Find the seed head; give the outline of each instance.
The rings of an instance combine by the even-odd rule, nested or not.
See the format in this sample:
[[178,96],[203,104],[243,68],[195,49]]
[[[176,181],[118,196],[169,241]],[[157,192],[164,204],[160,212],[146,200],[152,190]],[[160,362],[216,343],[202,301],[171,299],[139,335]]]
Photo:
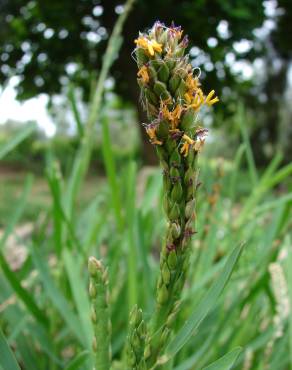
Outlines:
[[169,28],[158,20],[148,32],[139,34],[138,38],[134,41],[136,45],[135,53],[138,69],[137,77],[141,92],[141,99],[151,123],[144,126],[152,144],[158,146],[163,146],[168,139],[176,140],[181,156],[187,157],[192,149],[196,152],[200,151],[204,143],[207,131],[205,129],[203,139],[195,127],[196,115],[203,105],[211,106],[220,100],[213,90],[205,97],[199,79],[195,74],[192,66],[189,61],[189,56],[184,54],[188,43],[188,35],[183,36],[183,31],[180,26],[176,26],[172,23]]

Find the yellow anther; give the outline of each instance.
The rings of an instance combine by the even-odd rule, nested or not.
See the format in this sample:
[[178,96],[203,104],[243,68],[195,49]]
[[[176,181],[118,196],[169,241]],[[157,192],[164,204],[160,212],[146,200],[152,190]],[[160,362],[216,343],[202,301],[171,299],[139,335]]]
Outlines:
[[159,53],[163,52],[162,51],[162,44],[160,44],[155,40],[150,40],[144,36],[140,36],[138,39],[134,40],[134,41],[138,47],[140,47],[147,51],[150,56],[154,56],[155,51]]
[[188,92],[184,94],[184,96],[188,105],[189,104],[191,103],[193,98],[191,94]]
[[189,148],[190,144],[186,142],[185,142],[181,148],[180,153],[184,155],[184,157],[187,157],[189,150]]
[[215,90],[212,90],[207,96],[205,100],[205,103],[209,106],[210,106],[218,102],[219,100],[220,99],[216,96],[214,99],[213,97],[215,93]]
[[154,127],[148,127],[147,126],[146,131],[149,137],[152,144],[161,145],[162,145],[162,142],[157,139],[156,134],[156,128]]
[[183,139],[188,143],[191,145],[195,144],[194,143],[194,140],[193,140],[188,136],[185,134],[182,136],[182,140]]
[[190,138],[190,137],[185,134],[182,137],[185,141],[181,148],[180,153],[182,153],[184,156],[185,157],[188,155],[190,146],[196,143],[195,142],[195,141]]
[[198,89],[200,85],[199,81],[197,77],[194,78],[192,73],[189,73],[186,79],[186,85],[188,89],[192,92],[194,92]]
[[179,104],[178,103],[172,113],[173,119],[175,120],[179,120],[181,116],[181,114],[183,110],[182,106]]
[[144,84],[147,84],[149,81],[149,77],[148,70],[146,66],[142,66],[139,70],[137,74],[138,77],[142,77],[141,78]]
[[[163,52],[162,51],[162,44],[159,43],[155,40],[151,40],[150,43],[153,50],[159,53]],[[154,53],[153,54],[154,56]]]
[[167,104],[169,104],[169,99],[165,101],[161,101],[160,106],[160,111],[162,114],[162,115],[166,120],[170,121],[171,127],[173,129],[174,129],[178,126],[181,115],[183,111],[183,107],[179,104],[178,103],[173,111],[169,111]]
[[142,48],[146,50],[148,49],[148,45],[149,41],[146,37],[143,36],[139,37],[140,38],[134,40],[134,44],[135,42],[137,46]]
[[204,96],[202,90],[199,88],[197,88],[197,89],[194,96],[189,92],[185,93],[185,95],[184,96],[187,103],[186,106],[187,110],[189,108],[193,108],[194,110],[198,110],[204,102]]

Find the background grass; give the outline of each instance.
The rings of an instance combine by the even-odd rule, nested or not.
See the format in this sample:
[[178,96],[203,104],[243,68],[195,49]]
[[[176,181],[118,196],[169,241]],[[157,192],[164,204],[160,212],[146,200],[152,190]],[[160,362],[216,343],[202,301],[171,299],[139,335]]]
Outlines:
[[[158,270],[158,252],[165,225],[161,205],[161,174],[158,168],[141,169],[131,160],[118,169],[115,165],[115,157],[110,149],[109,138],[104,129],[107,178],[90,178],[81,189],[70,218],[65,207],[67,181],[62,177],[56,159],[48,161],[46,172],[47,184],[43,179],[27,177],[23,188],[23,174],[18,174],[15,181],[11,177],[1,182],[7,196],[2,196],[1,216],[4,227],[1,243],[1,322],[6,338],[22,368],[33,369],[85,368],[90,366],[90,347],[92,333],[87,292],[87,257],[92,254],[102,259],[109,268],[111,316],[113,325],[112,346],[114,359],[120,359],[122,347],[126,335],[129,309],[138,302],[147,316],[151,315],[154,303],[155,282]],[[251,171],[238,168],[240,164],[248,163],[244,142],[235,155],[236,160],[232,162],[207,157],[207,152],[201,155],[201,186],[197,208],[197,232],[193,245],[194,250],[188,282],[184,293],[180,318],[176,323],[177,331],[197,307],[206,290],[216,278],[233,246],[244,241],[245,247],[237,268],[223,295],[211,304],[204,320],[186,344],[176,355],[171,366],[176,369],[201,369],[216,360],[239,346],[244,348],[236,361],[235,368],[264,369],[286,369],[290,366],[291,348],[289,316],[284,312],[288,299],[291,303],[288,287],[290,266],[291,192],[287,191],[291,186],[291,165],[280,167],[280,157],[275,159],[263,173],[257,173],[257,182],[253,184]],[[271,280],[269,268],[275,262],[282,272],[285,279]],[[13,264],[9,255],[13,249],[24,252],[24,258]],[[32,227],[26,236],[18,235],[19,228],[32,221]]]
[[[0,338],[1,367],[5,370],[19,368],[32,370],[53,369],[92,369],[92,328],[87,290],[88,281],[87,260],[90,255],[100,258],[109,269],[109,280],[113,359],[117,364],[122,358],[122,351],[127,332],[129,312],[136,302],[149,319],[153,311],[156,278],[158,273],[158,256],[165,225],[161,204],[162,181],[160,168],[140,168],[138,161],[130,157],[119,163],[119,153],[113,149],[113,138],[110,133],[107,112],[102,104],[104,82],[121,43],[120,32],[128,9],[120,17],[111,37],[98,81],[93,81],[94,88],[87,121],[81,125],[73,93],[70,97],[81,136],[80,145],[69,162],[71,166],[69,171],[64,171],[56,154],[52,149],[47,152],[43,179],[22,173],[1,180],[1,216],[0,263],[2,272],[0,276],[1,322],[2,332]],[[274,157],[268,167],[259,171],[255,165],[247,131],[244,125],[244,110],[241,106],[234,120],[241,127],[242,141],[231,162],[213,155],[211,142],[202,153],[200,163],[202,184],[199,192],[197,208],[197,233],[194,239],[190,272],[182,300],[181,312],[175,324],[177,335],[172,340],[167,350],[168,363],[160,368],[177,370],[200,369],[281,369],[292,368],[291,313],[291,248],[292,164],[281,165],[283,160],[280,154]],[[105,176],[86,178],[91,156],[94,126],[97,122],[101,126],[102,152]],[[32,131],[22,131],[0,150],[3,157],[16,148]],[[243,242],[245,246],[235,271],[222,295],[216,293],[227,281],[239,255],[239,250],[233,248]],[[26,234],[20,234],[19,229],[29,222],[31,226]],[[18,258],[12,259],[13,251]]]

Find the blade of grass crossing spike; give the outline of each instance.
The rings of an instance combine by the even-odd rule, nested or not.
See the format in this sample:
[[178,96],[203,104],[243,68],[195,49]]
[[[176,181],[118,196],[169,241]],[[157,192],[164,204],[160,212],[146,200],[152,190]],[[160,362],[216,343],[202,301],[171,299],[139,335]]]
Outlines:
[[183,298],[186,299],[191,299],[191,296],[197,293],[197,291],[203,288],[205,289],[204,286],[208,284],[214,277],[214,275],[218,273],[222,268],[226,260],[226,257],[223,257],[220,261],[215,264],[207,271],[204,272],[206,273],[202,275],[198,281],[194,281],[194,282],[190,288],[185,292],[184,293]]
[[241,245],[235,248],[229,256],[224,266],[223,270],[219,276],[208,291],[202,301],[194,309],[189,318],[168,345],[166,349],[166,360],[174,356],[188,341],[191,337],[202,321],[207,315],[210,310],[215,307],[216,304],[219,297],[227,283],[233,271],[243,249],[243,243]]
[[124,23],[130,11],[135,0],[127,0],[124,7],[124,11],[120,14],[116,23],[115,24],[106,49],[95,92],[90,103],[88,119],[84,128],[84,135],[79,149],[76,155],[73,166],[71,175],[69,180],[66,201],[66,215],[71,218],[74,203],[81,184],[87,171],[91,154],[94,135],[94,126],[99,118],[99,114],[101,110],[101,106],[105,82],[114,59],[117,54],[120,47],[121,46],[120,37]]
[[81,344],[86,346],[86,341],[84,337],[80,322],[68,304],[66,299],[59,289],[50,275],[49,268],[45,261],[41,256],[34,246],[31,247],[31,252],[34,263],[39,273],[45,289],[48,296],[58,311],[60,315],[66,323],[68,327],[75,335]]
[[103,157],[105,165],[106,170],[107,178],[109,182],[112,202],[112,206],[115,214],[116,222],[121,231],[123,226],[122,211],[120,193],[117,178],[117,174],[114,157],[112,149],[112,146],[110,138],[110,134],[108,125],[108,121],[106,117],[103,117],[102,122],[102,147]]
[[234,366],[237,359],[243,348],[237,347],[213,363],[202,369],[205,370],[230,370]]
[[15,357],[8,344],[1,329],[0,330],[0,364],[2,368],[8,370],[20,370],[20,368],[15,358]]
[[3,145],[0,146],[0,160],[1,160],[8,154],[18,145],[24,140],[31,135],[36,128],[37,127],[33,124],[29,124],[31,125],[27,125],[16,133],[13,138],[11,138],[8,142]]

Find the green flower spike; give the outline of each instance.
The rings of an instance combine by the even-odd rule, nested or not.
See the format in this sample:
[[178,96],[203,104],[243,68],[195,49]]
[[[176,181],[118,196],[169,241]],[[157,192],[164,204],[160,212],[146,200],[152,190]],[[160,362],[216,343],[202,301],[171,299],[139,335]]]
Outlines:
[[92,344],[95,360],[95,370],[109,370],[111,358],[110,341],[111,326],[108,303],[108,295],[107,284],[108,286],[107,272],[101,262],[94,257],[90,257],[88,263],[88,269],[90,277],[89,286],[89,294],[91,301],[91,319],[93,324],[94,332],[93,344]]
[[129,332],[127,337],[126,350],[126,355],[127,369],[130,370],[134,369],[137,370],[147,370],[146,363],[144,358],[144,354],[145,342],[147,332],[147,328],[143,318],[142,310],[138,308],[136,304],[130,313]]

